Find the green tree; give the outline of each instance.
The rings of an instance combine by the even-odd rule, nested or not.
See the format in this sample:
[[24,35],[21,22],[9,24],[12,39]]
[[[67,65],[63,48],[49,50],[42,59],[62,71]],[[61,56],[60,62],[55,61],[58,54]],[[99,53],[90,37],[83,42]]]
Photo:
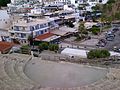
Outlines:
[[48,46],[49,46],[47,42],[45,42],[41,43],[41,44],[44,50],[48,50]]
[[100,7],[97,3],[97,5],[92,7],[92,10],[95,11],[100,10]]
[[20,49],[22,54],[30,54],[30,47],[27,45],[23,45]]
[[41,45],[40,43],[38,47],[39,51],[43,51],[44,47],[43,49],[42,43]]
[[115,14],[115,18],[116,20],[120,20],[120,12],[116,12]]
[[10,3],[10,0],[0,0],[0,7],[3,6],[7,6],[8,3]]
[[108,0],[107,4],[110,4],[115,3],[115,0]]
[[96,26],[93,26],[90,30],[94,35],[98,35],[99,31],[100,33],[100,28]]
[[84,22],[80,22],[79,24],[78,31],[80,35],[81,38],[86,32],[85,25],[84,27]]
[[88,60],[89,59],[100,58],[105,58],[110,56],[110,54],[108,50],[106,50],[102,49],[104,50],[97,49],[93,49],[95,50],[90,50],[87,55]]
[[29,35],[27,40],[28,40],[29,45],[32,46],[33,44],[33,35],[31,35],[33,34]]
[[58,51],[59,47],[57,44],[50,44],[49,46],[49,50],[52,51]]

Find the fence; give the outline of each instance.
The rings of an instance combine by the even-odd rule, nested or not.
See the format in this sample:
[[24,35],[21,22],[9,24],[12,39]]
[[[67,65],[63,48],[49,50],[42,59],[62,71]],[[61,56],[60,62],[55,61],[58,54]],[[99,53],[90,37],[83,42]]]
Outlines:
[[102,64],[103,65],[114,64],[117,63],[115,64],[120,64],[120,56],[113,56],[106,58],[95,59],[91,59],[76,57],[75,56],[73,57],[74,56],[61,55],[60,54],[56,55],[42,55],[44,54],[40,55],[41,59],[43,60],[56,61],[56,62],[63,61],[75,63],[88,64],[88,63],[91,64]]

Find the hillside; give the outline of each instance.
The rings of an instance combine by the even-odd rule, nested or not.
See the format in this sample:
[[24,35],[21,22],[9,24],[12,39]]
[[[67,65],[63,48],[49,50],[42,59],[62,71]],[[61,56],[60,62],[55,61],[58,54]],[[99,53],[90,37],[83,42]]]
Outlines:
[[7,6],[8,3],[10,3],[10,0],[0,0],[0,7],[5,6]]
[[110,19],[115,20],[120,20],[120,0],[109,0],[107,4],[103,5],[101,9],[102,9],[103,15]]

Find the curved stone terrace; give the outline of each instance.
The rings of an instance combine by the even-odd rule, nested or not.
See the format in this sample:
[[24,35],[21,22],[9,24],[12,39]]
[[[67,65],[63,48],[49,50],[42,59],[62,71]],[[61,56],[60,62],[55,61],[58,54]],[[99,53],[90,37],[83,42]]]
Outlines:
[[16,54],[9,54],[5,55],[0,55],[0,90],[120,90],[120,69],[112,68],[103,68],[90,66],[86,65],[76,64],[65,62],[54,62],[42,60],[39,58],[30,58],[32,57],[28,55]]

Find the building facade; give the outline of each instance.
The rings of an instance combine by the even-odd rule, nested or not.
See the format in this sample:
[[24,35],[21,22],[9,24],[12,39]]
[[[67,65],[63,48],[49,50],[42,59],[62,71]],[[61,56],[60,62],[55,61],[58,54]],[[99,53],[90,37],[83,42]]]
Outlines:
[[70,0],[41,0],[39,1],[45,4],[43,5],[58,5],[56,4],[61,5],[62,5],[70,3]]
[[75,0],[71,2],[73,2],[73,5],[74,3],[77,7],[79,4],[89,4],[91,6],[95,6],[97,4],[105,4],[109,1],[107,0]]
[[33,37],[33,38],[37,37],[37,36],[45,34],[49,32],[50,32],[51,29],[55,29],[57,25],[55,23],[53,20],[45,19],[46,18],[42,19],[22,19],[15,22],[13,24],[12,30],[9,31],[10,36],[11,40],[15,39],[19,40],[20,43],[27,43],[27,42],[29,35],[31,35],[32,33]]

